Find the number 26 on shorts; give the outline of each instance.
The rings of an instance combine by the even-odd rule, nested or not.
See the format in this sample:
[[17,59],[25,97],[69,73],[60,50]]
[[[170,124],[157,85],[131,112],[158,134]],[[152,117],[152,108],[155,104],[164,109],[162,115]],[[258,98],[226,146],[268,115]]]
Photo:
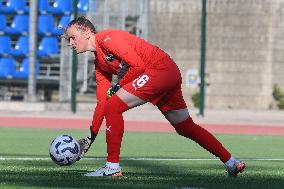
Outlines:
[[149,76],[147,75],[142,75],[140,76],[133,81],[132,85],[135,89],[136,90],[142,87],[146,84],[149,79]]

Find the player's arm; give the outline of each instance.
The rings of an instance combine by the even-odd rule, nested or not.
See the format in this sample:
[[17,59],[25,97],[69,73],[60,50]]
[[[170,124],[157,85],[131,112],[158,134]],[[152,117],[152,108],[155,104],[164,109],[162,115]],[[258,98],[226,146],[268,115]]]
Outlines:
[[121,36],[116,33],[112,34],[111,32],[101,40],[101,44],[107,51],[111,52],[116,56],[122,59],[123,60],[130,66],[129,69],[125,75],[118,83],[122,86],[131,81],[135,78],[137,77],[145,71],[145,63],[125,39],[124,36]]
[[107,98],[106,94],[111,85],[112,74],[107,74],[101,71],[97,65],[95,71],[96,77],[97,87],[96,91],[97,99],[97,104],[93,115],[92,126],[93,127],[92,130],[95,134],[97,134],[101,126],[102,122],[104,118],[104,108]]
[[106,94],[110,86],[112,76],[101,71],[97,65],[96,66],[95,71],[97,86],[96,95],[97,93],[97,103],[93,116],[92,125],[90,126],[90,130],[88,136],[85,138],[78,140],[78,141],[80,145],[80,156],[78,160],[81,159],[88,150],[95,139],[98,133],[104,118],[104,107],[107,99]]

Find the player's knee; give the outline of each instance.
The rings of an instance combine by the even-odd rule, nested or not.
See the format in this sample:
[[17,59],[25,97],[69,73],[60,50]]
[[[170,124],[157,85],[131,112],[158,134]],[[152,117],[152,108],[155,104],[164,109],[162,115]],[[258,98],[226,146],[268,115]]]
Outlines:
[[175,126],[176,124],[181,123],[188,119],[189,116],[190,118],[187,108],[183,108],[185,109],[174,110],[170,110],[170,111],[163,112],[163,114],[167,120],[171,123],[171,125]]
[[174,127],[177,133],[182,136],[187,136],[194,133],[194,132],[196,125],[193,121],[191,117],[188,117],[187,119],[180,123],[174,125]]
[[110,116],[114,114],[121,114],[128,109],[127,103],[126,105],[117,95],[115,95],[113,96],[107,100],[106,104],[105,105],[105,116]]

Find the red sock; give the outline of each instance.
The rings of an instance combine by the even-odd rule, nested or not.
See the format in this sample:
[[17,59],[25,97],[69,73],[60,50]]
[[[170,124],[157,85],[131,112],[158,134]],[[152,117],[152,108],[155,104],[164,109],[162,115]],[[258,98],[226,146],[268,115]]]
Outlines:
[[190,116],[186,120],[178,124],[174,125],[175,128],[178,134],[179,134],[194,141],[200,145],[202,147],[216,156],[219,157],[222,162],[227,162],[231,156],[231,155],[215,137],[205,129],[194,123]]
[[117,163],[119,162],[120,150],[123,135],[124,131],[124,122],[122,114],[125,111],[129,109],[129,107],[116,95],[110,98],[107,102],[105,106],[106,129],[106,133],[107,151],[108,154],[107,159],[108,162]]

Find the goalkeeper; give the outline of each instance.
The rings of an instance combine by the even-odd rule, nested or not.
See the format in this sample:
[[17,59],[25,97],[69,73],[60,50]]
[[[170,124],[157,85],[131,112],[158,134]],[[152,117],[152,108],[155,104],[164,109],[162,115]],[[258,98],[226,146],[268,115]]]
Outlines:
[[[77,54],[87,51],[92,51],[95,55],[95,73],[97,85],[97,105],[94,111],[92,125],[90,128],[90,135],[83,139],[79,140],[82,153],[81,157],[86,153],[95,139],[104,118],[106,119],[106,132],[107,154],[106,164],[102,167],[92,172],[85,174],[87,176],[122,176],[122,169],[119,163],[121,143],[124,131],[124,127],[123,112],[135,107],[149,102],[157,106],[164,116],[175,129],[178,134],[194,141],[202,147],[220,159],[225,165],[229,176],[234,177],[245,169],[245,163],[233,157],[223,145],[209,132],[193,122],[190,116],[185,102],[183,98],[181,88],[182,80],[180,71],[175,62],[164,51],[140,38],[127,32],[119,30],[105,30],[98,33],[92,23],[84,17],[79,17],[70,22],[65,31],[65,34],[70,46],[75,50]],[[118,75],[119,80],[115,85],[111,86],[112,74]]]

